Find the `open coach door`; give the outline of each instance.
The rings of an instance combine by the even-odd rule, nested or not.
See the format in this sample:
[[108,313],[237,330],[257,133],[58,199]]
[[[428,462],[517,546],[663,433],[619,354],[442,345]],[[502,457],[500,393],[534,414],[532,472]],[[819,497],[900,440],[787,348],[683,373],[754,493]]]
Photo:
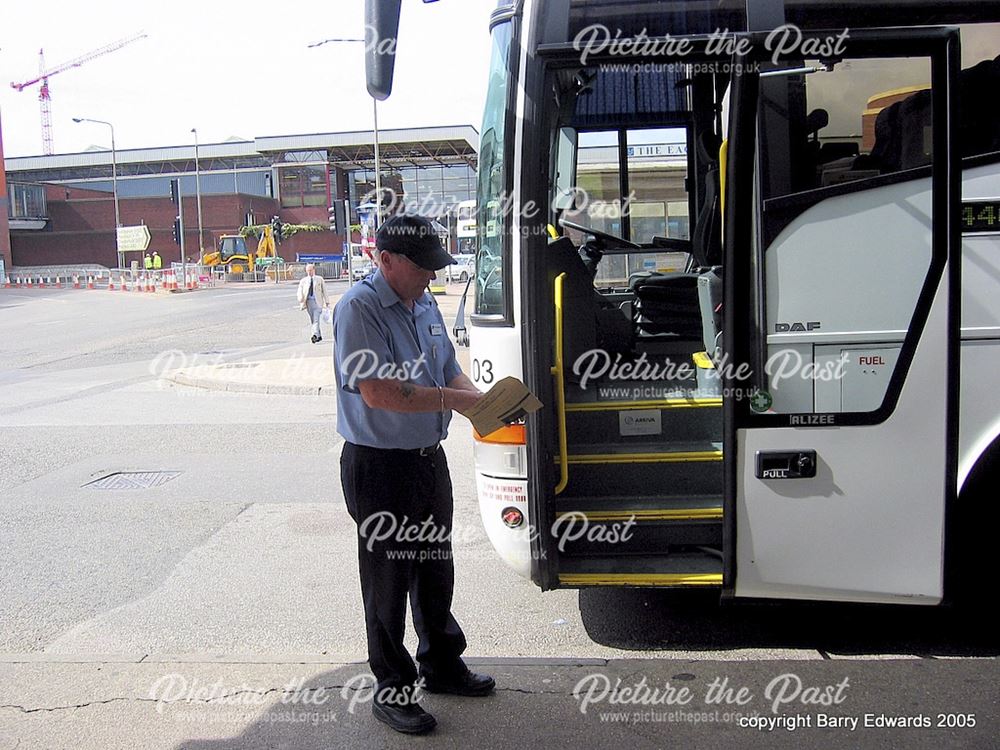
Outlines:
[[[724,597],[736,597],[937,604],[944,598],[945,549],[949,515],[957,488],[960,166],[954,155],[959,36],[953,28],[853,30],[836,44],[806,46],[810,38],[833,40],[838,33],[805,33],[796,59],[773,59],[764,35],[750,34],[753,48],[740,75],[734,76],[730,97],[725,197],[724,326],[722,374],[724,385]],[[862,144],[824,140],[828,116],[823,104],[857,100],[857,128],[866,132]],[[896,109],[876,114],[865,103],[874,95],[915,79],[924,81],[900,92]]]

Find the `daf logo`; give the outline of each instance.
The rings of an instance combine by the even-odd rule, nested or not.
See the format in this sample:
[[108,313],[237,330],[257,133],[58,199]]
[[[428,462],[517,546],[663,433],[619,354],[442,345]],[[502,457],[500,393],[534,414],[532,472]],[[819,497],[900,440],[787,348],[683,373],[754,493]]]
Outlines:
[[808,322],[780,323],[775,324],[775,333],[796,332],[803,332],[817,330],[821,328],[821,322],[817,321],[812,321]]

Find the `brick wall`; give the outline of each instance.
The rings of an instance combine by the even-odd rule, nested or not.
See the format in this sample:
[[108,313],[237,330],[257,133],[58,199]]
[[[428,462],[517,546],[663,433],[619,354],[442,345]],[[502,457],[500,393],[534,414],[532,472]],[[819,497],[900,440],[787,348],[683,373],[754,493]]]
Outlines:
[[5,268],[9,270],[12,264],[11,247],[9,232],[7,187],[3,155],[2,134],[2,124],[0,124],[0,257],[4,262]]
[[[18,231],[11,233],[13,262],[18,266],[96,263],[112,267],[117,266],[114,226],[114,203],[112,195],[98,191],[71,189],[51,184],[47,190],[49,223],[45,231]],[[318,223],[328,226],[328,213],[325,207],[279,209],[278,201],[268,198],[243,195],[202,196],[203,226],[203,241],[206,253],[216,246],[219,236],[235,233],[243,223],[248,212],[252,211],[259,223],[277,214],[286,223]],[[172,233],[176,207],[165,196],[119,199],[119,209],[123,226],[147,224],[151,237],[149,252],[156,250],[167,264],[180,260],[180,248],[173,242]],[[286,261],[294,261],[297,253],[341,253],[343,238],[327,230],[323,232],[304,232],[282,242],[277,250]],[[199,255],[197,199],[185,196],[182,200],[185,229],[185,253],[192,261]],[[129,253],[126,261],[142,258],[140,253]]]

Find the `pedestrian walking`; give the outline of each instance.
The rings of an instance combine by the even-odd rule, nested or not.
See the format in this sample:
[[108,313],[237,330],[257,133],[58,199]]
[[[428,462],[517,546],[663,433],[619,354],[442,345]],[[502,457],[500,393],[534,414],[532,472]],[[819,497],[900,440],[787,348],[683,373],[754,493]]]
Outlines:
[[[359,566],[370,666],[377,682],[372,708],[374,717],[400,732],[418,734],[433,730],[437,720],[419,705],[419,690],[483,697],[494,690],[494,678],[471,672],[461,658],[467,639],[451,611],[454,583],[451,537],[453,506],[452,486],[442,441],[446,438],[453,409],[468,410],[483,395],[460,369],[439,308],[426,288],[438,270],[454,262],[425,218],[397,215],[385,221],[375,237],[379,269],[349,290],[334,309],[334,352],[338,405],[338,431],[346,440],[341,455],[341,478],[348,512],[357,524]],[[419,639],[415,664],[403,643],[407,597]],[[389,538],[377,532],[385,523],[400,530]]]
[[322,341],[321,319],[323,310],[329,308],[329,299],[326,292],[324,278],[315,275],[315,264],[306,264],[306,275],[301,279],[297,289],[297,298],[301,309],[308,312],[312,326],[311,340],[313,344]]

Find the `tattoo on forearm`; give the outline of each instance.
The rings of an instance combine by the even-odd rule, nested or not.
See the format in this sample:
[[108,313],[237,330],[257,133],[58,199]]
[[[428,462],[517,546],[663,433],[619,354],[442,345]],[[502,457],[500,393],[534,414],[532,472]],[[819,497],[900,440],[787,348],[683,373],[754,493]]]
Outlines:
[[407,400],[411,399],[415,392],[414,386],[406,382],[400,383],[400,392],[403,398]]

